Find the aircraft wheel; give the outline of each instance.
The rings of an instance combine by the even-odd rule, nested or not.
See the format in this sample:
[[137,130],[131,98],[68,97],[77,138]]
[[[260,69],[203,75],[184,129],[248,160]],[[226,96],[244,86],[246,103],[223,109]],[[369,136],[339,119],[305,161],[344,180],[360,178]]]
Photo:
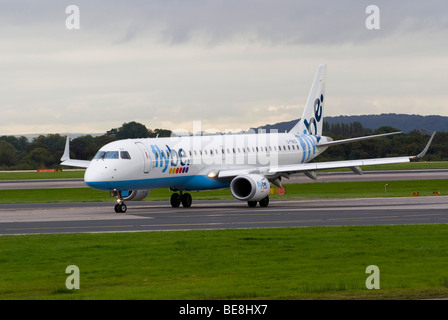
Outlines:
[[248,206],[251,207],[256,207],[257,203],[257,201],[247,201]]
[[181,202],[180,195],[178,193],[174,193],[171,195],[170,202],[172,207],[179,207]]
[[186,193],[182,195],[181,200],[183,207],[191,207],[192,202],[192,198],[190,194],[188,193]]
[[127,207],[125,203],[123,202],[120,203],[115,205],[115,209],[114,207],[116,213],[125,213],[127,211]]
[[259,201],[260,205],[260,207],[268,207],[269,201],[269,196],[266,196],[265,198]]

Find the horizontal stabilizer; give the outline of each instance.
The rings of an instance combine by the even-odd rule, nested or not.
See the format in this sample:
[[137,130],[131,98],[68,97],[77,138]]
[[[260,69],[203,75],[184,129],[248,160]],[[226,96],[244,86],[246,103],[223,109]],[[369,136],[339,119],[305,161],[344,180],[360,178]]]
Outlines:
[[61,165],[77,167],[86,168],[90,165],[90,161],[86,160],[80,160],[70,159],[69,136],[67,138],[64,153],[61,158]]
[[90,166],[90,161],[85,160],[81,160],[69,159],[62,162],[61,161],[61,165],[66,166],[78,167],[83,168],[88,168],[89,164]]

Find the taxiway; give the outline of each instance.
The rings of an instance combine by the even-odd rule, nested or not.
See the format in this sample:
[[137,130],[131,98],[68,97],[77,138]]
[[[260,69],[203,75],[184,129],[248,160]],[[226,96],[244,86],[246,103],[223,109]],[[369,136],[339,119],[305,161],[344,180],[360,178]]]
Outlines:
[[69,233],[92,232],[125,232],[241,228],[266,228],[289,227],[376,225],[448,223],[448,196],[429,196],[425,197],[349,199],[304,199],[272,200],[268,208],[250,208],[244,203],[235,200],[195,201],[191,208],[172,208],[167,201],[149,201],[130,203],[126,214],[118,214],[113,211],[113,203],[20,204],[0,204],[0,234]]

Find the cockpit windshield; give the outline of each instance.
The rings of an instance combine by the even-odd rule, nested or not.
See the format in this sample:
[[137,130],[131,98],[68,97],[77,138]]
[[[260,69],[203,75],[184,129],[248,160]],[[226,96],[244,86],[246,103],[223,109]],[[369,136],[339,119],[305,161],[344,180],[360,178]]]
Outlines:
[[126,151],[120,151],[120,155],[121,159],[131,159],[130,154]]
[[99,150],[93,159],[119,159],[119,155],[118,151],[100,151]]
[[93,159],[120,159],[118,158],[125,159],[131,159],[129,152],[125,151],[98,151],[96,155],[95,155]]

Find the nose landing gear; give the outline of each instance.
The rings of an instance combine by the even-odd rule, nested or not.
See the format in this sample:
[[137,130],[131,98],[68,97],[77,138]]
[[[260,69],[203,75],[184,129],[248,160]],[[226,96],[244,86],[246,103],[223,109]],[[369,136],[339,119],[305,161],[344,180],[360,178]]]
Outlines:
[[114,208],[115,212],[118,213],[125,213],[127,210],[127,205],[124,203],[122,195],[120,190],[115,190],[111,191],[111,196],[115,196],[116,198],[116,202],[117,202]]
[[125,203],[124,202],[120,202],[115,205],[115,209],[114,207],[116,213],[125,213],[127,211],[127,207]]

